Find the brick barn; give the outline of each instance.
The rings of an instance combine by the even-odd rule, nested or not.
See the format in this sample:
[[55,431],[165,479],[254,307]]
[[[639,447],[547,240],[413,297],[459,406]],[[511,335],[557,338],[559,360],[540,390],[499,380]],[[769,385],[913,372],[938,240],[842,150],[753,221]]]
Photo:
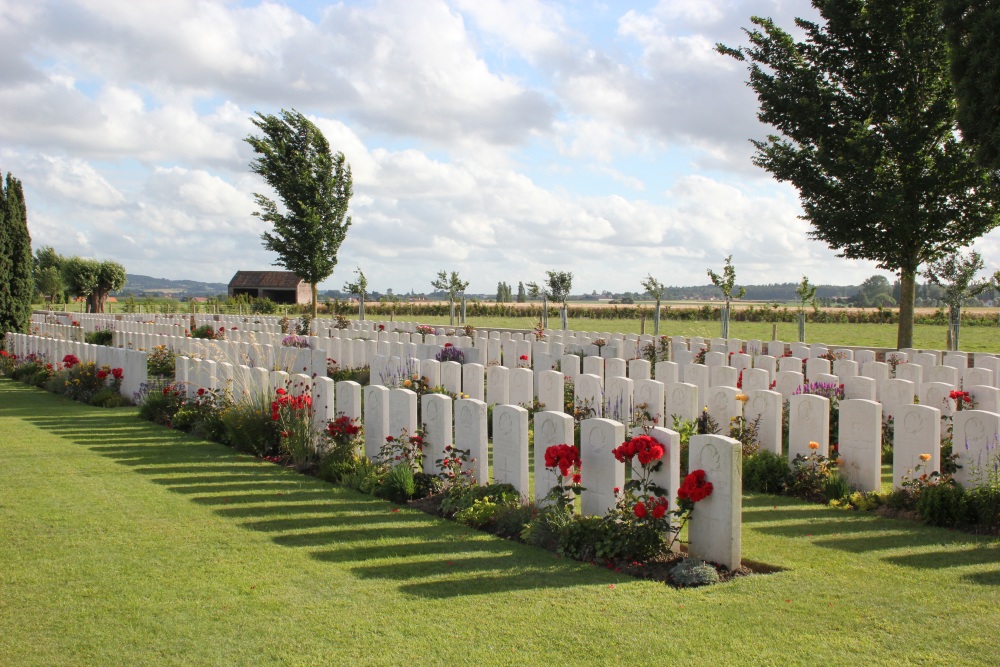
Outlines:
[[298,277],[295,273],[287,271],[238,271],[231,280],[228,286],[228,296],[234,297],[242,294],[259,298],[267,298],[278,304],[307,304],[311,302],[311,286]]

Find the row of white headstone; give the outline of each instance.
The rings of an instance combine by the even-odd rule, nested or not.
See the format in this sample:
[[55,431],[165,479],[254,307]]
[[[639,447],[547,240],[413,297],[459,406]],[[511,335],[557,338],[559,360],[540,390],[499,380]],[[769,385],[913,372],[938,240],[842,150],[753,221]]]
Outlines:
[[147,380],[147,356],[145,352],[115,348],[99,345],[92,345],[76,341],[39,336],[13,333],[6,333],[5,349],[23,359],[29,355],[33,354],[57,367],[67,355],[72,355],[84,363],[94,363],[99,367],[120,368],[124,371],[119,393],[131,400],[139,393],[143,385]]

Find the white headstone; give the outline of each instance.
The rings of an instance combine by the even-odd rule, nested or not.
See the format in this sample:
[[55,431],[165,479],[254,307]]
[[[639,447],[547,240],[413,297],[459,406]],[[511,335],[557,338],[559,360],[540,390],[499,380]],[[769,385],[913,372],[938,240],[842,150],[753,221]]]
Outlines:
[[696,558],[720,564],[732,570],[741,566],[742,476],[742,444],[731,438],[715,435],[695,435],[690,440],[690,470],[705,470],[707,481],[713,484],[712,494],[696,504],[689,523],[689,554]]
[[624,464],[616,460],[611,451],[624,441],[625,434],[624,427],[621,423],[607,419],[596,418],[581,421],[581,458],[584,490],[582,494],[582,514],[586,516],[591,515],[602,516],[617,503],[615,489],[624,487]]
[[564,377],[562,373],[558,371],[551,370],[538,373],[538,400],[544,406],[545,410],[557,412],[563,412],[565,407],[563,404],[565,397]]
[[343,381],[336,383],[335,389],[336,399],[337,415],[344,415],[352,419],[361,419],[362,415],[361,404],[361,387],[358,383],[351,381]]
[[373,460],[378,457],[387,437],[391,434],[389,420],[389,394],[390,390],[385,387],[377,385],[370,385],[364,388],[364,431],[365,453],[368,458]]
[[[549,492],[558,483],[559,469],[554,471],[545,467],[545,452],[548,447],[559,444],[574,444],[574,422],[571,416],[561,412],[551,411],[540,411],[534,415],[534,496],[537,503],[542,504]],[[572,480],[566,480],[567,484]]]
[[967,489],[986,482],[986,469],[995,466],[1000,448],[1000,415],[978,410],[963,410],[955,413],[953,419],[953,453],[957,455],[956,463],[960,466],[954,478]]
[[493,475],[495,483],[510,483],[523,496],[529,496],[529,482],[528,411],[520,406],[506,405],[497,405],[493,412]]
[[[825,456],[829,456],[829,400],[821,396],[809,394],[800,394],[789,396],[789,463],[793,461],[798,454],[809,456],[815,452]],[[819,446],[818,450],[813,450],[808,447],[810,442],[816,442]]]
[[878,402],[856,399],[846,399],[839,402],[839,453],[844,462],[840,467],[841,473],[854,489],[863,491],[876,492],[881,490],[882,407]]
[[467,363],[462,366],[462,390],[470,398],[478,400],[485,400],[484,385],[485,369],[481,364],[475,363]]
[[[914,479],[924,474],[940,471],[940,452],[941,414],[939,409],[923,405],[912,405],[899,408],[894,422],[893,457],[893,480],[894,488],[900,488],[903,476]],[[932,458],[926,462],[920,459],[921,455],[928,455]]]
[[698,387],[692,384],[684,383],[675,383],[665,386],[665,394],[664,423],[672,427],[674,415],[683,420],[693,421],[697,419],[701,411],[701,406],[699,402]]
[[489,484],[489,453],[487,413],[487,403],[473,399],[460,399],[455,402],[455,446],[460,449],[470,451],[471,463],[473,474],[477,484],[484,485]]
[[748,422],[752,422],[759,417],[758,428],[758,434],[761,448],[780,455],[783,449],[782,396],[777,392],[765,390],[752,390],[747,392],[748,400],[745,407],[745,417]]
[[441,470],[436,462],[446,457],[446,447],[452,446],[452,399],[446,395],[428,393],[421,396],[423,424],[426,428],[423,451],[423,471],[428,474],[439,474]]

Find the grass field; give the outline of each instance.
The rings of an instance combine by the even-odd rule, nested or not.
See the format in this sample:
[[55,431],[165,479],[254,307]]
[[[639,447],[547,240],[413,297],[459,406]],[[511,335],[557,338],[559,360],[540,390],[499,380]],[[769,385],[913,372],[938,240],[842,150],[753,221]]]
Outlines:
[[[862,324],[818,323],[806,325],[806,342],[833,345],[845,345],[896,348],[897,325],[892,324]],[[1000,327],[986,326],[966,326],[961,329],[962,350],[972,352],[1000,352]],[[663,320],[660,329],[661,335],[716,337],[720,334],[719,322]],[[640,321],[627,319],[607,320],[571,319],[569,323],[570,329],[581,331],[640,333]],[[946,326],[914,325],[914,347],[925,349],[945,349]],[[771,340],[773,324],[768,323],[730,322],[730,336],[735,338]],[[531,318],[467,318],[468,323],[477,327],[486,327],[532,329],[538,321]],[[796,341],[798,336],[797,323],[777,323],[777,340]],[[420,323],[448,325],[448,317],[420,317]],[[653,334],[652,322],[647,321],[644,333]],[[558,318],[550,318],[550,326],[559,327]]]
[[707,589],[677,590],[578,563],[387,504],[138,420],[133,409],[103,410],[84,406],[5,380],[0,384],[0,665],[523,665],[657,665],[680,664],[739,665],[996,665],[1000,660],[995,634],[1000,576],[1000,542],[767,496],[744,498],[744,557],[788,568],[777,574],[749,577]]
[[[809,323],[806,327],[806,342],[833,345],[844,345],[895,348],[898,326],[894,324]],[[730,322],[730,336],[735,338],[769,340],[776,330],[777,339],[788,342],[798,340],[797,323]],[[645,323],[645,329],[640,319],[605,319],[571,318],[568,326],[571,330],[622,333],[653,333],[653,322],[649,318]],[[964,326],[961,331],[961,346],[964,351],[1000,353],[1000,325],[994,326]],[[717,337],[721,331],[719,321],[685,321],[664,319],[661,323],[660,335],[671,335]],[[538,321],[538,310],[520,317],[467,317],[467,323],[482,328],[534,329]],[[915,324],[914,329],[914,348],[946,350],[946,325]],[[415,320],[427,324],[448,324],[450,318],[442,316],[399,317],[395,319]],[[981,308],[969,308],[968,312],[985,313],[998,313],[997,309]],[[549,319],[550,327],[560,327],[558,316]],[[678,302],[672,305],[683,307],[698,305],[693,302]],[[69,308],[77,308],[80,304],[70,304]]]

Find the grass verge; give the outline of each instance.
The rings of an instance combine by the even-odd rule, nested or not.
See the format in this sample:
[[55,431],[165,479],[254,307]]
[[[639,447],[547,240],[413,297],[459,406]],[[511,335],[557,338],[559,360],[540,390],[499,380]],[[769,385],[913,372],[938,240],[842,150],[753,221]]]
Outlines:
[[5,380],[0,384],[0,665],[478,664],[676,664],[696,659],[711,664],[784,665],[853,664],[998,664],[1000,649],[993,637],[1000,580],[1000,542],[763,495],[745,497],[744,557],[790,569],[774,575],[749,577],[707,589],[678,590],[570,561],[348,491],[136,419],[134,409],[103,410],[81,405]]

